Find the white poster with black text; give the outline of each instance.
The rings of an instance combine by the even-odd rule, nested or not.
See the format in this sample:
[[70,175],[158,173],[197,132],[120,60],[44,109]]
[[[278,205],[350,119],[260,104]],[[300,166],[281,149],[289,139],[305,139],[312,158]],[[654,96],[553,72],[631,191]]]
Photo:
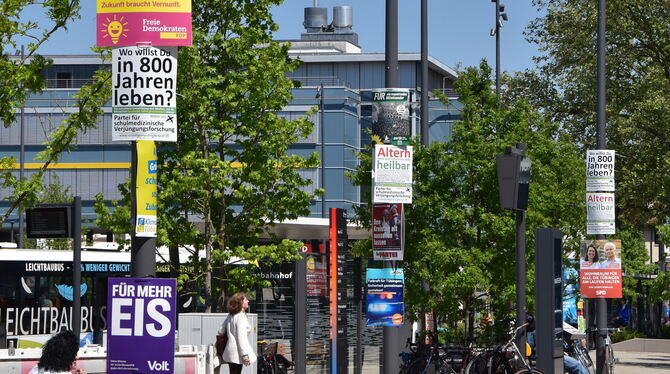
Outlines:
[[177,74],[177,47],[146,47],[142,46],[118,48],[112,50],[112,141],[151,140],[173,142],[177,141],[176,88]]
[[615,154],[615,150],[587,150],[586,167],[586,191],[591,192],[611,192],[615,191],[615,180],[614,176]]

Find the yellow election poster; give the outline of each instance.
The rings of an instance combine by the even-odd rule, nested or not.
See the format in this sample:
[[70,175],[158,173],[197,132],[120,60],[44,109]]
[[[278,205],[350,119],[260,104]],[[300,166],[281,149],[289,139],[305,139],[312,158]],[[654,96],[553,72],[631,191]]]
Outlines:
[[135,232],[137,237],[156,237],[157,233],[157,161],[156,146],[154,141],[136,140],[137,162],[137,170],[135,183],[136,189],[136,217]]

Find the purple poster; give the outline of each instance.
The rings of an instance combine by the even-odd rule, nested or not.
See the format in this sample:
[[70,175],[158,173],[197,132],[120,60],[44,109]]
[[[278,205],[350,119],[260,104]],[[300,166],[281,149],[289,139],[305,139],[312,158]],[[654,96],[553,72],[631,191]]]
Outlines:
[[108,325],[107,374],[129,374],[133,373],[160,374],[173,374],[175,337],[176,305],[176,279],[135,278],[108,278],[107,321]]

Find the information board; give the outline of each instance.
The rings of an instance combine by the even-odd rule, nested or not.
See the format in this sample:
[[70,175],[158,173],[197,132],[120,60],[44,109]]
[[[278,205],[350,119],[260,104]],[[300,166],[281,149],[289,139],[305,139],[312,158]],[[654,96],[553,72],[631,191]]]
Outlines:
[[71,207],[65,206],[53,206],[49,207],[43,206],[42,207],[30,208],[26,208],[26,238],[69,238],[71,235],[71,227],[70,223],[71,217]]

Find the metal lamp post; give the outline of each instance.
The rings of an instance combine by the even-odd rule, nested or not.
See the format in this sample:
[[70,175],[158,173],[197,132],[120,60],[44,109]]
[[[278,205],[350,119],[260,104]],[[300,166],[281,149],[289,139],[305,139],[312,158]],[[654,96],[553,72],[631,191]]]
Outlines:
[[[597,108],[596,112],[597,122],[597,149],[607,149],[606,132],[606,86],[605,47],[606,43],[605,36],[606,13],[605,15],[606,0],[598,0],[598,7],[597,49]],[[596,374],[603,374],[607,372],[606,364],[606,359],[605,342],[607,334],[607,304],[606,299],[600,298],[596,302],[596,323],[598,332],[596,342]],[[596,239],[605,239],[605,235],[597,235]]]
[[500,30],[503,26],[503,21],[508,21],[508,15],[504,12],[505,8],[504,4],[500,4],[499,0],[491,0],[491,2],[495,3],[495,28],[491,29],[490,34],[491,36],[495,36],[496,40],[496,80],[495,84],[496,88],[496,96],[499,100],[500,96],[499,94],[500,80]]

